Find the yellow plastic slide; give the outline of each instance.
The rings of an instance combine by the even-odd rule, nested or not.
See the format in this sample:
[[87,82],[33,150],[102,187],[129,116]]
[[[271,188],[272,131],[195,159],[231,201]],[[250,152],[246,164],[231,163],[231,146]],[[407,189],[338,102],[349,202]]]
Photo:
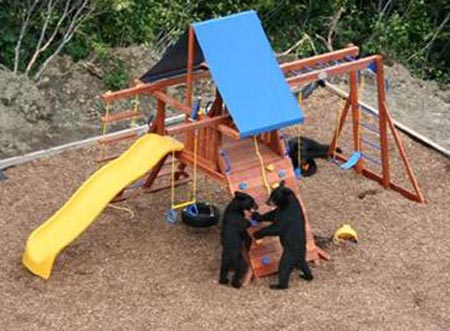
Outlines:
[[183,144],[170,137],[165,137],[155,134],[147,134],[135,142],[126,152],[94,173],[52,217],[32,232],[27,241],[22,263],[33,273],[45,279],[50,277],[52,266],[59,252],[77,238],[91,224],[114,197],[124,188],[143,176],[167,154],[173,151],[179,151],[183,150]]

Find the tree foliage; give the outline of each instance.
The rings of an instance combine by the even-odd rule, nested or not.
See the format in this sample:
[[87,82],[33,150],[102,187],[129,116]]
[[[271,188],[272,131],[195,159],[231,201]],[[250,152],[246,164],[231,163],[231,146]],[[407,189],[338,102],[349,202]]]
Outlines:
[[[450,81],[450,2],[446,0],[291,0],[228,0],[218,1],[196,0],[87,0],[90,8],[96,9],[79,24],[73,37],[62,50],[77,60],[84,58],[99,47],[117,47],[146,43],[162,51],[185,30],[190,22],[213,18],[248,9],[256,9],[276,51],[281,52],[295,45],[291,50],[303,56],[342,47],[351,42],[360,46],[364,54],[382,53],[389,59],[400,61],[422,77]],[[13,70],[15,51],[26,13],[22,4],[36,1],[40,4],[39,15],[33,15],[26,33],[23,38],[18,71],[26,71],[30,61],[35,53],[46,17],[45,5],[51,0],[0,0],[0,20],[5,28],[0,36],[0,62]],[[54,28],[63,13],[64,4],[82,0],[53,0],[58,3],[49,20],[49,26]],[[57,43],[40,53],[35,65],[41,64],[58,47]],[[63,38],[64,30],[58,28],[56,40]],[[49,27],[44,38],[49,38],[52,31]]]

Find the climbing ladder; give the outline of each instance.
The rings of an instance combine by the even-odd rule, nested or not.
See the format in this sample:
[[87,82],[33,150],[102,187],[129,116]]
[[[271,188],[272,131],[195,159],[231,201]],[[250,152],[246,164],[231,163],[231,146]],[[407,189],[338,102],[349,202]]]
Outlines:
[[[254,197],[259,206],[259,212],[262,213],[269,211],[269,207],[265,204],[268,197],[267,188],[262,176],[262,170],[260,161],[256,153],[252,138],[236,141],[225,141],[223,145],[222,153],[228,159],[224,164],[229,189],[232,194],[236,191],[242,191],[249,194]],[[305,217],[306,226],[307,248],[307,261],[317,261],[321,258],[329,259],[328,254],[315,245],[308,218],[301,199],[297,181],[289,157],[279,155],[263,144],[259,144],[260,153],[264,163],[265,174],[268,182],[271,187],[275,187],[281,180],[285,180],[287,186],[293,190],[301,203]],[[280,243],[278,237],[265,237],[258,245],[253,241],[247,254],[252,273],[246,279],[247,283],[253,276],[257,278],[276,273],[282,252],[282,248]],[[261,224],[247,229],[250,235],[267,224]]]
[[[132,103],[133,107],[129,109],[115,112],[111,112],[111,102],[106,102],[105,107],[105,114],[101,117],[102,137],[97,141],[100,146],[100,156],[96,161],[99,163],[107,162],[118,157],[121,154],[107,154],[108,146],[109,146],[125,140],[136,139],[138,132],[136,125],[136,120],[140,118],[142,115],[140,108],[140,104],[139,95],[136,95]],[[107,137],[108,130],[111,124],[116,123],[123,122],[128,120],[130,123],[130,128],[135,130],[112,136]]]

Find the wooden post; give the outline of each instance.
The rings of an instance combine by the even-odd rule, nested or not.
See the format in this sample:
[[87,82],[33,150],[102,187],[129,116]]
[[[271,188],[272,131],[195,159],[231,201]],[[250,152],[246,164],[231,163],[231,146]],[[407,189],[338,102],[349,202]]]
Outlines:
[[[188,33],[187,65],[186,84],[186,104],[190,111],[186,118],[186,122],[189,122],[192,109],[192,102],[193,78],[192,74],[193,70],[193,64],[195,48],[194,41],[194,31],[192,27],[190,27]],[[192,151],[194,144],[194,132],[185,132],[185,149]]]
[[330,142],[329,153],[330,157],[334,157],[335,151],[337,147],[337,143],[339,139],[341,133],[348,113],[350,106],[350,97],[348,97],[344,106],[344,108],[341,113],[338,126],[335,130],[331,143]]
[[195,48],[194,41],[194,31],[192,27],[189,28],[188,37],[188,48],[187,67],[186,86],[187,84],[186,95],[186,102],[187,106],[191,108],[192,106],[192,79],[193,65]]
[[384,106],[386,118],[396,143],[403,162],[407,172],[410,180],[413,186],[418,198],[420,203],[425,203],[425,200],[421,192],[418,184],[411,167],[408,160],[400,137],[398,133],[395,128],[393,121],[385,106]]
[[[354,150],[361,152],[360,126],[360,112],[358,100],[358,84],[357,71],[355,70],[350,72],[349,77],[350,75],[350,102],[352,110],[353,134],[354,146]],[[355,169],[358,174],[361,174],[364,166],[363,160],[361,157],[355,166]]]
[[382,173],[382,185],[386,188],[388,188],[390,184],[390,175],[388,141],[387,120],[387,116],[385,107],[386,97],[385,93],[384,74],[383,60],[381,56],[378,56],[375,61],[376,66],[377,80],[378,109],[379,115],[379,123],[380,139],[381,151]]

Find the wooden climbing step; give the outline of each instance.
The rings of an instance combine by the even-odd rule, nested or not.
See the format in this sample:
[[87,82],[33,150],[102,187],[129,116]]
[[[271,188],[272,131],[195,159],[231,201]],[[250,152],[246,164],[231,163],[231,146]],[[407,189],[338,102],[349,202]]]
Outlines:
[[133,132],[128,132],[116,135],[109,137],[102,138],[98,140],[98,143],[102,145],[107,145],[115,143],[121,141],[129,139],[132,139],[137,137],[137,132],[135,131],[131,131]]
[[101,121],[104,123],[108,123],[121,121],[126,120],[131,120],[136,119],[140,117],[140,113],[130,109],[131,110],[120,111],[122,112],[117,112],[113,114],[108,114],[101,117]]

